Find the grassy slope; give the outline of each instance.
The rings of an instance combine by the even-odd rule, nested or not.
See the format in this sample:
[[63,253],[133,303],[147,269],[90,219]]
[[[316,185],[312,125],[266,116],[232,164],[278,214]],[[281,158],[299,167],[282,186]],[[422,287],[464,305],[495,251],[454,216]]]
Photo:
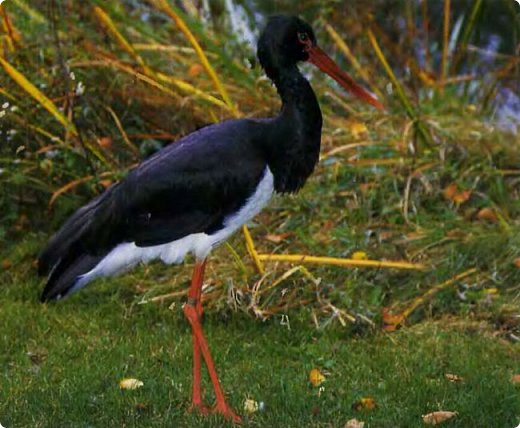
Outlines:
[[[242,412],[242,402],[247,396],[266,403],[266,410],[246,419],[245,426],[342,426],[352,416],[368,422],[368,426],[419,426],[421,414],[441,409],[458,411],[460,417],[444,426],[487,427],[514,427],[520,414],[519,390],[509,381],[520,365],[518,347],[491,336],[484,324],[429,322],[389,335],[380,334],[357,336],[351,331],[335,327],[319,332],[309,325],[309,318],[305,311],[290,311],[291,330],[279,325],[278,316],[264,323],[236,313],[228,318],[226,311],[206,317],[206,329],[230,402]],[[200,418],[186,412],[190,392],[191,336],[178,304],[170,311],[166,305],[138,305],[128,286],[116,286],[118,280],[101,284],[58,304],[42,305],[36,302],[37,283],[27,262],[23,272],[12,269],[3,275],[0,345],[0,421],[5,427],[72,426],[222,426],[222,421],[215,418]],[[321,394],[307,382],[307,374],[314,366],[330,373]],[[378,404],[376,410],[356,412],[350,407],[357,399],[372,396]],[[145,383],[144,387],[135,391],[120,391],[118,381],[125,377],[137,377]],[[466,382],[453,384],[443,378],[447,372],[463,376]],[[37,245],[31,240],[24,251],[30,253]],[[133,277],[127,277],[122,284],[130,285]],[[142,269],[132,280],[140,281]]]

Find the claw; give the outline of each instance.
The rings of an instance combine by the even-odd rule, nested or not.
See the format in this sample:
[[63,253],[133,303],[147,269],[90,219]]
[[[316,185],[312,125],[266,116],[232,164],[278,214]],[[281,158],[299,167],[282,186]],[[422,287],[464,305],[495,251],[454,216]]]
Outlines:
[[213,407],[212,412],[213,413],[222,415],[224,418],[236,424],[240,424],[242,422],[242,418],[235,413],[232,408],[225,403],[221,404],[217,404]]

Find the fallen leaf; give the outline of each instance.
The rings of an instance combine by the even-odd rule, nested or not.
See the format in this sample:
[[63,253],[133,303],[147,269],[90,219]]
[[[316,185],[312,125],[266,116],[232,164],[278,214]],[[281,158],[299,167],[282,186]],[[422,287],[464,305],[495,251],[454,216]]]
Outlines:
[[256,412],[259,410],[259,406],[258,402],[252,399],[246,398],[243,405],[243,408],[245,412],[251,414]]
[[472,193],[472,191],[471,190],[467,190],[458,193],[454,196],[453,201],[458,204],[461,204],[469,199]]
[[458,187],[456,183],[450,183],[443,191],[443,195],[445,199],[449,200],[453,200],[454,197],[458,190]]
[[354,260],[367,260],[368,258],[368,256],[366,252],[362,251],[357,251],[353,253],[351,257]]
[[445,199],[452,201],[460,205],[461,204],[469,199],[473,191],[469,190],[459,191],[458,187],[456,183],[452,183],[446,187],[443,191],[443,195]]
[[460,229],[453,229],[446,232],[446,236],[450,238],[462,238],[466,237],[466,232],[465,232]]
[[134,405],[136,411],[141,412],[148,410],[148,405],[145,403],[139,403],[139,402]]
[[517,267],[520,268],[520,257],[517,258],[513,260],[513,264]]
[[105,149],[111,149],[112,147],[112,139],[109,137],[101,137],[99,140],[99,145]]
[[404,318],[402,314],[395,315],[387,308],[383,308],[382,310],[383,330],[389,332],[395,331],[399,325],[400,324],[401,324]]
[[1,266],[3,270],[7,270],[11,268],[13,266],[12,262],[8,259],[3,259],[1,263]]
[[309,375],[309,380],[312,385],[316,387],[320,385],[326,380],[324,375],[323,375],[319,369],[315,368],[314,368],[310,370]]
[[198,63],[194,63],[196,64],[191,65],[188,71],[188,73],[189,77],[195,77],[197,76],[204,70],[201,64]]
[[463,378],[455,374],[451,374],[447,373],[444,375],[447,380],[454,383],[461,382],[465,381],[464,380]]
[[487,208],[482,208],[477,214],[477,218],[480,220],[485,220],[491,223],[497,223],[498,221],[497,215],[493,209],[486,207]]
[[520,374],[515,374],[517,375],[513,375],[511,380],[512,382],[512,383],[516,384],[520,384]]
[[427,424],[434,425],[436,425],[456,416],[457,416],[458,412],[446,411],[437,411],[422,416],[423,421]]
[[350,419],[349,422],[348,420],[344,426],[344,428],[363,428],[365,424],[365,423],[356,419]]
[[264,237],[269,241],[270,241],[274,243],[279,243],[285,240],[291,233],[289,232],[284,232],[286,233],[276,234],[268,234]]
[[358,411],[366,409],[367,410],[373,410],[376,406],[375,400],[373,398],[369,397],[363,397],[352,405],[353,410]]
[[123,389],[135,390],[143,386],[144,384],[143,382],[137,379],[131,378],[123,378],[119,383],[120,388]]
[[350,131],[355,139],[359,139],[366,136],[368,134],[368,130],[365,124],[361,122],[354,122],[350,124]]

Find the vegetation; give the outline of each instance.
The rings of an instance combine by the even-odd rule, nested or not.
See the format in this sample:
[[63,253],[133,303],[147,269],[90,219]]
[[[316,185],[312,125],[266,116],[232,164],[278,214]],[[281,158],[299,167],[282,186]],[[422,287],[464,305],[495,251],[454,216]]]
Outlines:
[[[208,336],[233,404],[240,410],[246,396],[266,403],[266,411],[254,413],[246,422],[252,426],[339,426],[355,416],[373,426],[417,426],[421,415],[435,410],[455,410],[460,414],[445,426],[515,426],[520,415],[518,392],[510,378],[518,373],[520,326],[520,148],[511,100],[520,94],[517,47],[520,24],[514,2],[444,2],[353,2],[351,8],[338,8],[334,2],[305,2],[278,6],[303,15],[314,25],[321,46],[383,100],[389,110],[379,113],[354,101],[305,65],[325,114],[321,164],[303,191],[294,197],[278,197],[249,227],[265,269],[261,272],[248,255],[245,238],[239,234],[212,255],[204,292]],[[1,28],[0,39],[0,265],[1,296],[0,422],[7,426],[104,426],[177,424],[219,426],[220,421],[186,415],[190,372],[190,336],[179,310],[191,271],[188,266],[149,265],[119,278],[101,281],[68,301],[49,306],[35,302],[41,284],[35,277],[35,258],[47,238],[73,210],[123,176],[137,162],[171,141],[206,124],[234,117],[263,117],[275,114],[279,105],[275,91],[255,63],[254,54],[230,23],[229,15],[215,6],[205,15],[181,1],[176,6],[167,0],[78,2],[51,0],[34,5],[22,0],[6,0],[0,7]],[[306,383],[307,372],[315,366],[328,373],[323,391]],[[137,375],[146,385],[137,391],[118,391],[117,381]],[[377,409],[356,411],[350,407],[363,396],[373,396]],[[501,46],[493,51],[488,38],[504,27]],[[465,381],[451,384],[444,377],[448,372],[463,377]],[[244,5],[246,16],[254,16],[252,2]],[[493,6],[493,28],[485,18]],[[308,256],[292,264],[288,255]],[[368,260],[376,261],[376,267],[358,267]]]

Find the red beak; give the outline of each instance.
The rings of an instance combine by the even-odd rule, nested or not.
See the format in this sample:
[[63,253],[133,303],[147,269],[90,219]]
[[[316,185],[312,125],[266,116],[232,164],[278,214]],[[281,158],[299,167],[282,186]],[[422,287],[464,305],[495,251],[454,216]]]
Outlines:
[[335,80],[344,88],[349,91],[362,100],[368,103],[378,109],[383,110],[385,109],[382,103],[375,98],[367,91],[357,84],[354,81],[346,72],[342,71],[339,67],[322,49],[317,46],[309,46],[305,49],[309,56],[308,61],[316,66]]

